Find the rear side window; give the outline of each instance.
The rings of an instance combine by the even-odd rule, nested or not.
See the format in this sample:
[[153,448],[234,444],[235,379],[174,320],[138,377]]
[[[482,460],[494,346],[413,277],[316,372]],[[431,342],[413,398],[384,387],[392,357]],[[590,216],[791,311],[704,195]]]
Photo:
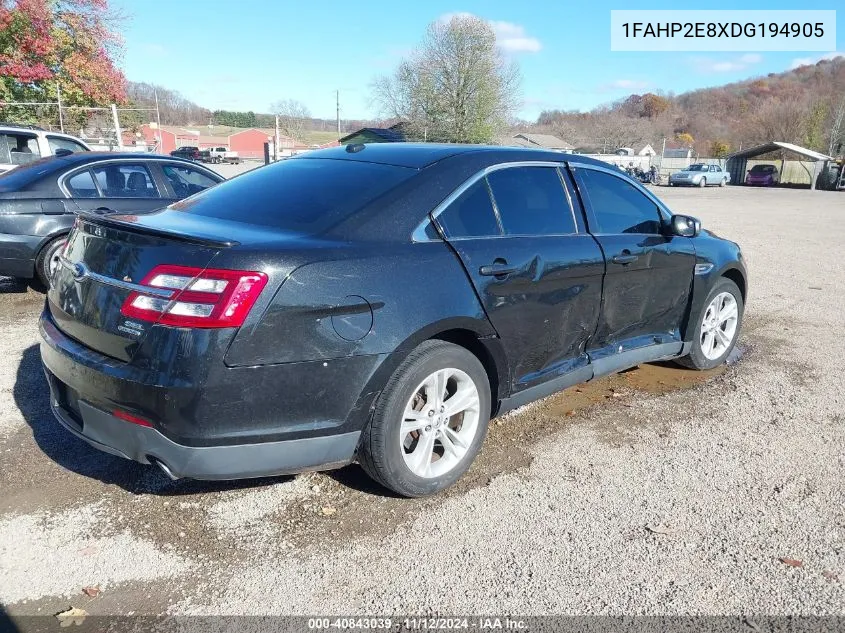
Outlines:
[[96,198],[100,196],[90,171],[86,170],[69,178],[66,182],[66,186],[72,197],[79,198]]
[[94,168],[93,172],[105,198],[159,198],[159,193],[146,167],[142,164],[112,164]]
[[577,232],[571,210],[557,169],[553,167],[516,167],[498,170],[488,174],[488,179],[505,234],[512,235],[547,235],[572,234]]
[[495,236],[501,235],[486,183],[482,178],[466,190],[438,216],[437,220],[447,237],[452,238]]
[[631,184],[619,177],[593,169],[577,169],[586,187],[588,198],[599,226],[590,228],[594,233],[613,234],[627,233],[640,234],[659,234],[661,227],[659,210],[656,204]]
[[202,216],[272,227],[303,234],[314,234],[325,230],[343,220],[417,173],[415,169],[359,161],[309,158],[293,158],[253,170],[170,206],[170,208]]

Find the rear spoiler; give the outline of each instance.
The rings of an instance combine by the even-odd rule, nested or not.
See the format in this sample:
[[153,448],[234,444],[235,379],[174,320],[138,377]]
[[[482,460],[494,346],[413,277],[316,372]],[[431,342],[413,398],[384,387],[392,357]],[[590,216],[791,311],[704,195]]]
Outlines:
[[216,248],[227,248],[237,246],[241,243],[233,240],[224,240],[214,237],[198,235],[190,235],[148,226],[118,219],[119,217],[83,211],[77,211],[78,218],[86,223],[104,226],[142,235],[152,235],[172,240]]

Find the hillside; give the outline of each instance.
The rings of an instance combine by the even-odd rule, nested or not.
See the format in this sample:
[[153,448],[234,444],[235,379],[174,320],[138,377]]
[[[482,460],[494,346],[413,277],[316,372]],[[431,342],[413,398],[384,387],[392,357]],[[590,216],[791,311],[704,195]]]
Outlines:
[[555,110],[542,112],[534,127],[538,131],[551,132],[577,146],[590,150],[611,150],[618,147],[650,143],[659,151],[663,138],[674,144],[690,144],[702,155],[724,155],[739,147],[774,140],[791,142],[827,153],[845,138],[843,134],[831,144],[831,132],[838,114],[845,109],[845,56],[788,71],[712,88],[697,90],[675,96],[667,94],[634,95],[586,113]]

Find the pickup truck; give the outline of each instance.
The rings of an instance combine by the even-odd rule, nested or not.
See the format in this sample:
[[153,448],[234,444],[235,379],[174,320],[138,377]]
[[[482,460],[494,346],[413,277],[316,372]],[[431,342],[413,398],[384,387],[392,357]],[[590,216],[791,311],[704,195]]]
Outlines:
[[174,157],[186,159],[191,160],[199,160],[200,156],[199,148],[195,146],[182,146],[172,151],[171,150],[170,155]]
[[224,163],[222,162],[238,164],[240,160],[238,152],[234,151],[230,151],[228,147],[222,146],[212,147],[208,149],[209,156],[208,159],[210,163]]

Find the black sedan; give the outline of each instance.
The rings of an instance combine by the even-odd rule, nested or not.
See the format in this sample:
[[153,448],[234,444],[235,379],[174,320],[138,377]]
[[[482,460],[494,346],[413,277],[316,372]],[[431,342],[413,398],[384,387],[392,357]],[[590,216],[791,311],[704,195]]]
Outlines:
[[528,149],[396,143],[350,146],[313,152],[255,170],[162,210],[145,215],[80,215],[52,281],[41,322],[41,351],[56,417],[68,430],[103,451],[160,467],[173,478],[230,479],[330,468],[356,460],[378,481],[404,496],[426,495],[452,484],[467,470],[480,448],[491,417],[580,382],[649,361],[673,359],[699,370],[723,364],[739,336],[746,293],[746,269],[738,245],[702,230],[696,218],[673,214],[657,197],[609,165],[583,157]]
[[169,204],[203,190],[224,180],[219,174],[190,162],[164,156],[130,153],[101,153],[87,152],[46,158],[18,168],[0,176],[0,275],[24,278],[36,277],[46,284],[78,211],[89,211],[99,213],[149,211]]

